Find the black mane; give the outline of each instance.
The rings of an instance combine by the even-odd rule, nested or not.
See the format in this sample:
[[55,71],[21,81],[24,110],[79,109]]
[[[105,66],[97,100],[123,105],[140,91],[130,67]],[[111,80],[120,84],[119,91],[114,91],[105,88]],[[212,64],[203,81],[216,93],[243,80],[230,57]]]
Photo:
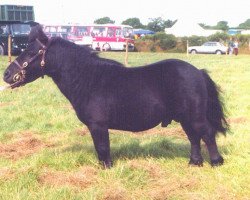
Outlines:
[[67,52],[71,50],[72,50],[76,51],[79,57],[77,58],[79,59],[84,58],[85,60],[87,59],[88,61],[95,62],[94,64],[92,62],[91,64],[92,66],[95,65],[95,64],[99,66],[101,65],[103,67],[113,66],[120,67],[125,67],[123,64],[114,60],[103,58],[99,57],[99,53],[88,46],[84,45],[77,45],[74,43],[64,39],[60,37],[53,37],[55,38],[51,38],[52,42],[53,43],[57,43],[61,45],[66,49],[63,50]]

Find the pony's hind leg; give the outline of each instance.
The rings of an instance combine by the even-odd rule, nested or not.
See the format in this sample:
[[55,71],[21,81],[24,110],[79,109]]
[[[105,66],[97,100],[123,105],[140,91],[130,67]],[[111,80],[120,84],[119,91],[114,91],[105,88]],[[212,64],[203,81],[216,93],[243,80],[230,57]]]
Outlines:
[[181,123],[182,127],[186,133],[191,144],[191,152],[189,164],[192,165],[199,166],[203,166],[203,159],[201,153],[200,140],[201,142],[201,136],[195,132],[190,123],[182,122]]
[[189,128],[191,132],[186,131],[186,129],[183,125],[185,131],[187,132],[189,139],[191,143],[191,156],[190,162],[192,163],[191,161],[194,160],[196,161],[197,155],[201,157],[200,154],[200,140],[202,139],[205,143],[207,147],[209,154],[212,167],[213,166],[215,166],[222,165],[224,161],[218,150],[215,137],[216,133],[214,129],[206,119],[202,120],[198,120],[190,123]]
[[219,166],[223,164],[224,163],[224,159],[223,158],[220,154],[218,150],[218,148],[216,142],[216,137],[215,139],[216,131],[211,127],[209,127],[208,130],[207,134],[205,134],[202,136],[202,140],[204,141],[207,147],[209,154],[212,167],[213,166]]

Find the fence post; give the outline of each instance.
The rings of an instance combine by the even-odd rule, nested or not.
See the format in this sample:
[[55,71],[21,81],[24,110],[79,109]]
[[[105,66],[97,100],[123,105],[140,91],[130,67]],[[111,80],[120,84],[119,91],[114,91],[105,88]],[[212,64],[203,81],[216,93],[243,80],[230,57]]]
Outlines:
[[12,62],[11,55],[11,35],[9,35],[8,38],[8,60],[10,64]]
[[128,66],[128,39],[126,39],[126,46],[125,59],[125,66]]
[[189,44],[188,39],[187,41],[187,52],[186,52],[188,57],[189,54],[188,50]]

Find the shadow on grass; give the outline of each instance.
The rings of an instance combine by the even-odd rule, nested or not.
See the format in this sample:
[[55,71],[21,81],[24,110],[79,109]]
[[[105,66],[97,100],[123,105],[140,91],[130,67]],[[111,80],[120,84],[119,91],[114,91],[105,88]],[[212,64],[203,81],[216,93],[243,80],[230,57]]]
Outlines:
[[[189,141],[177,142],[173,139],[169,138],[162,138],[154,141],[150,141],[145,143],[137,139],[132,139],[125,143],[113,144],[111,142],[111,156],[114,161],[120,159],[127,159],[146,158],[151,157],[156,158],[160,158],[173,159],[177,157],[182,157],[188,160],[190,155],[190,145]],[[80,152],[89,154],[90,153],[95,153],[94,145],[90,143],[86,145],[78,143],[63,149],[63,152]],[[209,162],[209,159],[207,151],[204,145],[202,147],[202,154],[205,161]],[[224,155],[228,153],[227,148],[223,146],[218,148]]]
[[[173,159],[179,157],[186,158],[189,162],[190,150],[190,144],[188,140],[183,140],[181,143],[180,141],[176,142],[176,140],[172,138],[159,138],[156,140],[144,142],[140,140],[134,138],[129,140],[125,143],[111,143],[111,156],[114,161],[121,159],[127,159],[150,158],[148,157],[156,158]],[[84,156],[84,154],[95,154],[94,144],[89,143],[86,145],[78,143],[63,149],[63,152],[82,152]],[[203,144],[202,146],[202,155],[205,162],[210,162],[207,150]],[[228,148],[224,146],[219,147],[220,152],[224,155],[228,154]]]
[[172,159],[176,157],[183,157],[188,158],[189,156],[189,151],[190,147],[188,144],[184,143],[181,144],[170,141],[170,139],[160,139],[162,140],[152,141],[144,144],[140,144],[139,140],[134,140],[129,142],[129,143],[118,145],[113,146],[111,150],[111,153],[114,160],[119,159],[125,159],[144,158],[148,157],[159,158],[165,158]]

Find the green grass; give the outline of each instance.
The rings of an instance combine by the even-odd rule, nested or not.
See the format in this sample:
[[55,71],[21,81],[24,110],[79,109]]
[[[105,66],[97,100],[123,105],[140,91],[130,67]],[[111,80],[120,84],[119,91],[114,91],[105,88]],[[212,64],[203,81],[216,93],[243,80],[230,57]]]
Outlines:
[[[250,59],[248,55],[230,56],[173,54],[165,53],[129,53],[129,66],[135,66],[144,65],[164,59],[177,58],[188,61],[197,67],[207,69],[214,81],[221,86],[231,128],[231,132],[226,137],[220,136],[218,140],[219,149],[225,159],[225,164],[217,168],[210,167],[207,153],[203,145],[202,150],[205,160],[203,168],[188,167],[187,163],[189,159],[189,143],[186,137],[178,134],[180,126],[175,123],[164,129],[157,127],[144,134],[134,134],[121,131],[111,130],[110,136],[112,155],[114,159],[114,167],[109,170],[102,170],[98,163],[94,150],[91,137],[84,125],[80,123],[69,103],[56,87],[50,78],[40,79],[21,88],[0,92],[0,199],[6,200],[61,199],[65,200],[90,199],[138,199],[142,200],[161,199],[250,199],[250,97]],[[109,52],[101,53],[101,57],[112,58],[124,62],[124,52]],[[0,75],[8,65],[7,57],[0,57]],[[0,85],[5,84],[0,79]]]

